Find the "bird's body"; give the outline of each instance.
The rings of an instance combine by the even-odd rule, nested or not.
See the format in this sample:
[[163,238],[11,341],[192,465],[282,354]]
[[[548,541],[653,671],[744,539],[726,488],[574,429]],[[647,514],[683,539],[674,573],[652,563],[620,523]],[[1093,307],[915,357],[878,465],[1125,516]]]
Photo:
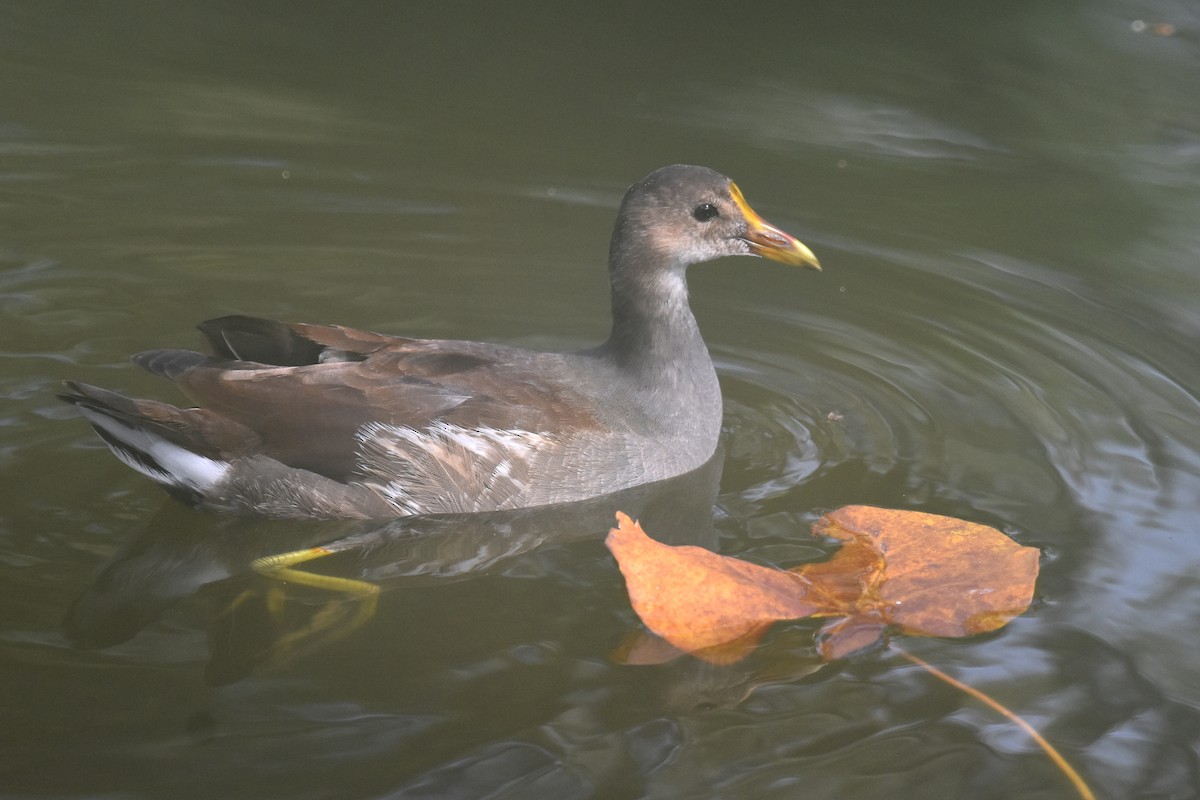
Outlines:
[[677,166],[660,169],[629,190],[621,207],[610,251],[613,332],[603,345],[574,353],[542,352],[479,342],[409,339],[333,326],[282,323],[248,317],[226,317],[201,324],[212,356],[181,350],[148,351],[133,357],[145,369],[173,380],[198,407],[186,409],[75,383],[64,399],[76,405],[122,461],[192,502],[214,509],[279,517],[387,517],[448,512],[489,511],[576,501],[679,475],[701,466],[716,449],[722,414],[720,390],[711,361],[688,304],[685,270],[691,264],[725,255],[761,255],[788,263],[817,267],[816,258],[798,241],[761,221],[728,179],[702,167]]

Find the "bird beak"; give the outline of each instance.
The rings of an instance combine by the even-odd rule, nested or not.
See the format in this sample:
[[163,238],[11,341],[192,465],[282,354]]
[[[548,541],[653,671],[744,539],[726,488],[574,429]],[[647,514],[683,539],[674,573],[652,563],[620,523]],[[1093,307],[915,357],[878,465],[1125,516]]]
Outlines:
[[763,220],[747,203],[739,188],[731,182],[729,186],[732,200],[747,221],[747,230],[741,237],[750,247],[751,254],[786,264],[821,270],[819,261],[809,248],[797,239]]

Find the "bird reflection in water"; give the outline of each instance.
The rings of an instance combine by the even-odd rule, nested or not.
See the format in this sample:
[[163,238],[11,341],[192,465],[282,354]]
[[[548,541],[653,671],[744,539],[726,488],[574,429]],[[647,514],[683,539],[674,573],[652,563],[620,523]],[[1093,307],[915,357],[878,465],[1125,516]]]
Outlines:
[[196,594],[215,600],[219,608],[208,627],[209,659],[204,676],[211,685],[229,684],[257,671],[275,669],[324,648],[370,621],[387,589],[492,573],[540,547],[594,538],[599,542],[612,526],[616,509],[643,520],[661,541],[715,548],[713,510],[724,455],[721,451],[692,473],[583,502],[492,513],[409,517],[365,527],[362,522],[334,521],[295,522],[211,515],[168,501],[137,537],[119,549],[65,614],[64,627],[68,638],[80,648],[108,648],[130,640],[175,603]]

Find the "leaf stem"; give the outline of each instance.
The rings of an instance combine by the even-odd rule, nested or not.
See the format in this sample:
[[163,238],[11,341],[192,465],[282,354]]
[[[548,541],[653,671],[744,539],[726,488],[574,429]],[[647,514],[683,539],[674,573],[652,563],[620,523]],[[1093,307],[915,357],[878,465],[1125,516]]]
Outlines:
[[985,693],[958,680],[915,655],[893,645],[893,649],[905,658],[926,670],[939,679],[978,700],[1020,727],[1040,746],[1050,759],[1066,776],[1084,800],[1095,800],[1095,795],[1083,779],[1058,751],[1035,729],[1021,717]]

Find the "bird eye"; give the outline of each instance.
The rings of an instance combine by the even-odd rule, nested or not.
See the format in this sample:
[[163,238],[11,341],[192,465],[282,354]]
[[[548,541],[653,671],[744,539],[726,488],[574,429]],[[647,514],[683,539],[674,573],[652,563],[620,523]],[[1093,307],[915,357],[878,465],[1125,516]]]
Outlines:
[[706,222],[714,218],[719,215],[719,210],[712,203],[704,203],[699,205],[693,210],[692,215],[697,221]]

